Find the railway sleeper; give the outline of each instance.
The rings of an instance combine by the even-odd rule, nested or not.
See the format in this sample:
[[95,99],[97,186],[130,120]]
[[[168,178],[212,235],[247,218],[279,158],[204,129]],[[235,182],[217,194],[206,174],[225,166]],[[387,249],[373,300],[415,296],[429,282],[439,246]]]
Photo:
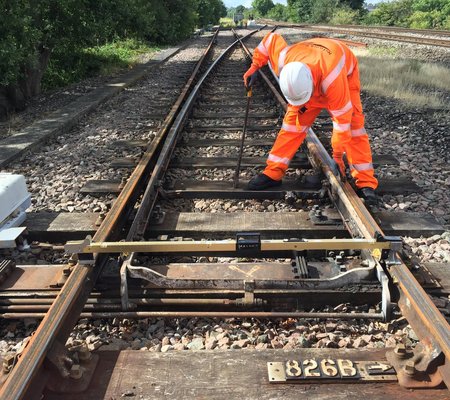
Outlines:
[[[380,361],[385,355],[378,353],[370,361],[358,359],[360,355],[352,354],[353,361],[346,360],[347,354],[317,352],[303,349],[301,354],[294,352],[277,356],[277,360],[257,360],[258,372],[266,362],[269,374],[269,382],[301,382],[305,378],[313,381],[318,376],[332,379],[343,378],[344,382],[351,384],[359,380],[364,372],[364,378],[373,382],[383,382],[398,379],[401,385],[410,388],[434,387],[441,384],[443,380],[449,385],[449,368],[443,354],[448,356],[447,335],[442,330],[442,321],[425,318],[435,315],[427,302],[428,298],[419,292],[407,269],[397,257],[402,245],[399,239],[375,235],[375,239],[340,239],[263,241],[258,234],[239,233],[235,241],[219,242],[206,241],[200,242],[182,240],[174,241],[164,240],[145,242],[105,242],[93,243],[89,240],[79,243],[69,243],[65,250],[77,254],[79,264],[72,277],[79,271],[89,269],[94,260],[93,253],[121,253],[127,256],[121,267],[121,297],[122,309],[129,309],[133,300],[129,294],[133,277],[145,281],[149,289],[182,292],[208,291],[212,293],[232,291],[236,305],[258,306],[263,305],[264,295],[292,295],[300,297],[302,292],[310,290],[316,293],[327,290],[362,286],[366,283],[380,282],[382,302],[381,312],[360,314],[287,312],[255,312],[251,310],[242,312],[191,312],[167,311],[85,312],[80,315],[98,318],[108,318],[115,316],[124,318],[143,317],[187,317],[191,316],[226,317],[370,318],[389,319],[391,312],[391,296],[399,305],[402,311],[422,341],[420,345],[412,352],[400,345],[386,356],[389,364]],[[166,254],[170,252],[178,256],[215,255],[230,255],[246,258],[268,256],[290,256],[293,262],[268,265],[261,278],[252,269],[256,265],[240,265],[223,263],[166,263],[151,265],[143,265],[137,261],[141,255],[152,258]],[[46,359],[65,379],[47,387],[53,392],[82,390],[73,383],[84,376],[88,379],[91,368],[83,375],[80,361],[92,359],[80,349],[79,364],[71,364],[71,357],[56,338],[51,350],[47,352]],[[377,226],[366,214],[356,215],[349,214],[352,219],[352,232],[364,228],[367,234],[359,236],[367,237],[371,234],[370,227]],[[336,254],[324,253],[328,259],[321,267],[311,258],[329,250],[334,250]],[[323,220],[320,214],[314,212],[318,225]],[[338,187],[345,194],[351,189]],[[390,272],[392,279],[388,280],[386,271]],[[147,370],[154,370],[154,362]],[[205,360],[202,353],[199,364]],[[192,370],[192,358],[188,366]],[[318,370],[312,375],[306,374]]]

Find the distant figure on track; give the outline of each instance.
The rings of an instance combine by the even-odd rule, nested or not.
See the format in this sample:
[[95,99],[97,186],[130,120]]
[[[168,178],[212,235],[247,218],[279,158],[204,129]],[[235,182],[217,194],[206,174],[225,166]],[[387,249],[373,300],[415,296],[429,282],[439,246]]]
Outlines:
[[288,46],[283,37],[275,33],[267,33],[254,52],[251,66],[243,76],[245,86],[252,85],[257,71],[269,62],[274,72],[279,78],[280,87],[289,104],[279,133],[269,155],[264,172],[252,178],[247,186],[252,190],[260,190],[280,185],[291,160],[304,140],[308,130],[322,109],[326,108],[332,117],[333,129],[331,142],[333,151],[333,158],[339,167],[341,174],[345,176],[345,166],[343,158],[345,152],[354,179],[361,195],[370,204],[376,204],[377,200],[375,190],[379,184],[374,175],[371,151],[368,136],[364,127],[364,118],[360,96],[360,84],[357,58],[345,44],[337,40],[325,38],[316,38],[307,40]]

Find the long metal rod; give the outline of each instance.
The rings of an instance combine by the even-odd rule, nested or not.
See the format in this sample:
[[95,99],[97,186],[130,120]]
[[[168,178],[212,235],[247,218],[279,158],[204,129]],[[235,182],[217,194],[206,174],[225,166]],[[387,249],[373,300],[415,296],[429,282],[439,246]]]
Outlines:
[[[31,385],[38,375],[44,359],[54,343],[59,339],[64,343],[70,331],[75,324],[86,300],[100,274],[105,258],[99,257],[96,261],[96,267],[77,264],[73,269],[65,284],[47,313],[19,359],[17,364],[9,374],[7,379],[0,390],[0,398],[3,400],[28,398],[27,392]],[[153,158],[156,151],[156,147],[152,147],[152,152],[146,155],[145,160],[140,163],[111,209],[94,237],[95,240],[103,241],[113,237],[118,231],[126,216],[127,210],[131,209],[134,205],[133,199],[137,198],[136,190],[141,181],[147,166]],[[204,55],[199,62],[201,64],[212,47],[214,36]],[[184,99],[181,94],[177,102],[179,106]],[[183,91],[183,96],[187,95],[187,91]],[[166,133],[161,130],[159,136]],[[168,125],[163,128],[168,130]]]
[[[79,318],[92,318],[96,319],[111,318],[127,318],[131,319],[148,318],[192,318],[196,317],[215,318],[297,318],[320,319],[377,319],[381,320],[385,317],[380,313],[338,313],[316,312],[253,312],[249,311],[239,312],[229,311],[223,312],[211,311],[140,311],[138,312],[95,312],[81,313]],[[4,319],[23,318],[41,318],[46,315],[43,313],[5,313]]]
[[[233,304],[234,300],[226,298],[193,298],[189,297],[187,298],[130,298],[133,304],[140,305],[165,306],[163,305],[198,304],[207,305],[216,304],[220,304],[224,305]],[[37,306],[50,306],[54,299],[34,299],[14,298],[12,299],[0,299],[0,307],[23,307],[28,306],[32,307]],[[121,299],[119,298],[97,298],[89,299],[86,303],[86,305],[97,306],[101,307],[104,305],[121,305]]]
[[[236,305],[236,300],[230,299],[204,299],[186,298],[184,299],[170,298],[168,299],[131,299],[133,304],[141,306],[188,306],[195,305],[210,306],[214,305],[225,306]],[[52,303],[50,301],[43,304],[32,302],[21,302],[18,304],[11,303],[6,305],[0,305],[0,320],[5,312],[20,312],[43,311],[48,311]],[[122,309],[120,298],[116,300],[118,301],[110,302],[103,301],[85,304],[83,310],[84,312],[95,311],[115,311],[120,312]]]

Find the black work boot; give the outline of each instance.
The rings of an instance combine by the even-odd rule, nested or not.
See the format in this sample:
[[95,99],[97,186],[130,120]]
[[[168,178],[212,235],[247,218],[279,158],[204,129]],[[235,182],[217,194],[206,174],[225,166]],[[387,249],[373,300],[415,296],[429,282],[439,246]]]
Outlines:
[[377,206],[379,201],[378,197],[376,194],[374,189],[369,187],[365,187],[358,190],[358,195],[364,199],[366,204],[372,206]]
[[283,183],[280,179],[280,181],[274,180],[262,173],[256,176],[255,176],[249,181],[248,185],[248,189],[251,190],[261,190],[272,187],[279,186]]

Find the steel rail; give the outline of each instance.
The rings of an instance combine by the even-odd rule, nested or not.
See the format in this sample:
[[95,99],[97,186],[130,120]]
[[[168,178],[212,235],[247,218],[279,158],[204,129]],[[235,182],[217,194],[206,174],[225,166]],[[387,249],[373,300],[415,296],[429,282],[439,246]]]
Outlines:
[[[127,241],[131,241],[143,237],[148,225],[150,215],[158,196],[159,182],[170,161],[170,157],[173,151],[180,132],[194,104],[194,101],[198,95],[200,89],[206,79],[218,64],[229,51],[234,48],[239,41],[236,40],[218,57],[200,78],[193,89],[176,119],[171,128],[155,166],[152,172],[150,180],[142,199],[139,209],[137,212],[127,236]],[[243,38],[247,38],[265,27],[258,29],[249,33]]]
[[[0,399],[30,399],[37,396],[35,384],[42,388],[44,379],[39,376],[44,359],[54,346],[63,346],[68,335],[78,319],[83,307],[101,272],[107,256],[98,256],[95,267],[77,264],[73,269],[66,282],[30,340],[15,366],[9,374],[7,379],[0,389]],[[149,147],[93,238],[97,240],[106,240],[117,236],[127,217],[139,195],[139,189],[147,173],[161,142],[172,124],[178,109],[185,99],[199,69],[212,47],[218,32],[217,30],[197,65],[192,75],[170,112],[157,136]]]
[[[429,347],[437,344],[438,349],[445,355],[445,366],[450,362],[450,333],[449,324],[414,277],[408,268],[396,253],[394,263],[387,263],[385,269],[394,280],[400,296],[399,305],[403,315],[407,316],[408,321],[422,342]],[[325,150],[311,128],[306,137],[308,149],[314,160],[314,164],[321,166],[322,170],[329,180],[331,187],[331,197],[340,213],[353,219],[352,224],[348,225],[353,236],[361,235],[368,239],[367,234],[374,238],[378,235],[385,235],[355,192],[349,182],[342,183],[335,174],[331,158]],[[281,107],[286,111],[288,104],[264,73],[260,71],[262,77],[280,103]],[[449,368],[442,368],[440,373],[446,385],[450,388],[450,373]],[[251,53],[241,41],[241,44],[250,58]],[[430,339],[436,342],[430,344]]]
[[[135,305],[162,305],[185,304],[227,304],[230,300],[226,298],[225,299],[217,298],[194,298],[190,297],[185,299],[177,298],[132,298]],[[39,306],[50,306],[54,300],[50,298],[46,299],[31,299],[15,298],[11,299],[0,300],[0,307],[32,306],[30,307]],[[120,297],[114,298],[100,297],[98,298],[91,298],[86,302],[85,306],[98,306],[100,307],[104,305],[120,305],[121,301]]]

